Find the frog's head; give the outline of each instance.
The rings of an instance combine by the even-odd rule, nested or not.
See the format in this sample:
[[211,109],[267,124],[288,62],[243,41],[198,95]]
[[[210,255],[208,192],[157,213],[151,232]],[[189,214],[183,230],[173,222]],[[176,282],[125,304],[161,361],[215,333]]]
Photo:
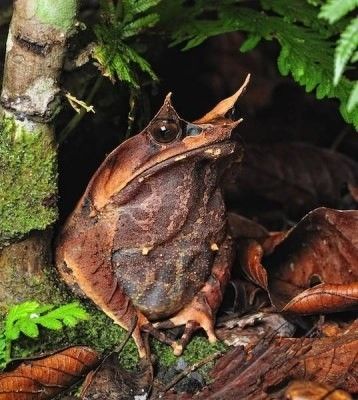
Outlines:
[[167,167],[195,156],[208,159],[220,159],[241,150],[240,144],[232,138],[232,132],[243,119],[233,120],[228,117],[239,97],[246,88],[249,81],[250,76],[248,75],[243,85],[235,94],[221,102],[201,118],[193,122],[188,122],[179,117],[171,102],[171,94],[168,95],[159,111],[143,131],[124,142],[107,157],[91,180],[85,195],[90,196],[92,202],[96,209],[100,209],[106,205],[112,197],[136,180],[143,180],[160,169]]

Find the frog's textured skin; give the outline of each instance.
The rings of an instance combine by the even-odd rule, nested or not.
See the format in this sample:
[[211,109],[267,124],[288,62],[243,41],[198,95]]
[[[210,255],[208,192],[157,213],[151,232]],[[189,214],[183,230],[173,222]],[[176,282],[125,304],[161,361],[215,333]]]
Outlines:
[[[56,263],[61,276],[76,292],[89,298],[118,324],[128,330],[135,324],[133,335],[141,357],[148,357],[149,350],[143,338],[143,331],[147,331],[173,347],[175,354],[180,354],[194,331],[200,327],[205,330],[210,341],[215,341],[214,325],[216,312],[221,302],[224,289],[229,279],[233,255],[233,246],[227,228],[225,207],[220,187],[220,174],[230,159],[241,152],[241,146],[231,138],[232,130],[241,122],[228,120],[224,116],[232,107],[247,83],[248,78],[243,87],[230,98],[225,100],[198,121],[191,123],[182,120],[175,111],[168,96],[159,112],[142,132],[123,143],[108,156],[94,175],[76,208],[59,234],[56,255]],[[160,329],[178,325],[185,325],[183,336],[177,341],[170,340]]]

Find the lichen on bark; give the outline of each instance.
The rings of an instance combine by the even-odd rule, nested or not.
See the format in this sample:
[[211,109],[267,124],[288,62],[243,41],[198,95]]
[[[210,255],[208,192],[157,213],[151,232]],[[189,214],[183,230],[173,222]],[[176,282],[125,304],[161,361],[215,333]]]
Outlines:
[[56,221],[57,216],[56,199],[57,182],[56,161],[56,148],[49,135],[45,134],[46,125],[41,126],[37,122],[35,130],[31,131],[31,124],[17,122],[11,117],[3,117],[0,121],[0,248],[7,244],[11,240],[17,239],[33,230],[43,230]]

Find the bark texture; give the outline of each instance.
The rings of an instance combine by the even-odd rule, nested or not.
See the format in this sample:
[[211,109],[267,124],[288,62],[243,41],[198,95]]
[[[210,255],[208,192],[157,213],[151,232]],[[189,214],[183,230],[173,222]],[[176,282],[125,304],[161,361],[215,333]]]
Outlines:
[[56,199],[57,195],[57,148],[54,135],[53,119],[60,109],[59,80],[66,50],[66,40],[74,33],[75,21],[78,0],[16,0],[8,36],[2,90],[0,102],[0,273],[0,306],[21,300],[34,293],[32,282],[43,283],[44,277],[43,271],[49,264],[50,256],[50,228],[57,217]]

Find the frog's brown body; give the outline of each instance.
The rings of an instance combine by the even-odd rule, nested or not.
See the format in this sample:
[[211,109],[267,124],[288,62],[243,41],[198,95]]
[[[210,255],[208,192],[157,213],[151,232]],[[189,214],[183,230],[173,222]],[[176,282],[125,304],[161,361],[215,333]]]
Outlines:
[[[187,123],[179,118],[167,97],[163,107],[144,131],[121,145],[110,154],[91,180],[83,197],[60,233],[56,255],[57,266],[65,281],[76,290],[90,298],[119,325],[129,330],[135,316],[139,317],[133,335],[142,357],[149,355],[140,331],[147,330],[160,339],[172,345],[176,354],[180,353],[195,329],[203,327],[211,340],[215,340],[214,327],[215,314],[221,301],[224,288],[229,278],[233,254],[233,247],[227,229],[225,208],[219,183],[220,174],[229,156],[235,155],[241,149],[237,142],[231,140],[231,131],[239,123],[226,120],[212,119],[216,109],[194,124]],[[182,324],[186,326],[180,342],[173,342],[158,329]],[[241,92],[239,90],[224,109],[228,110]],[[153,325],[151,321],[160,321]]]
[[[222,244],[226,234],[225,210],[221,193],[217,186],[216,169],[211,166],[209,161],[193,160],[175,164],[152,178],[151,186],[144,187],[131,201],[131,203],[120,208],[120,214],[112,252],[112,260],[118,279],[134,304],[151,320],[161,319],[174,314],[192,299],[209,277],[215,253],[209,248],[212,243]],[[152,187],[158,188],[168,195],[159,197]]]

